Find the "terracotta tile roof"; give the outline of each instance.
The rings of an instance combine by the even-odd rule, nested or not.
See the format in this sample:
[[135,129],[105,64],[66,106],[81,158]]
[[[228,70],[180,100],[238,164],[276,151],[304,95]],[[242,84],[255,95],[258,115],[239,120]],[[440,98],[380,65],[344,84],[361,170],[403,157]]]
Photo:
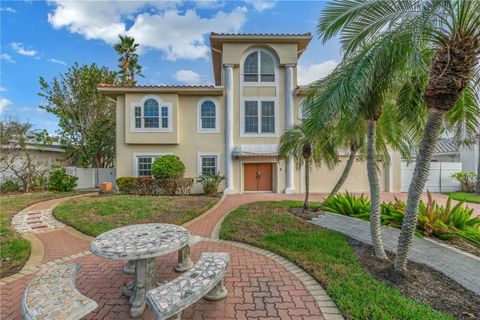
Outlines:
[[212,89],[216,87],[213,85],[146,85],[128,86],[111,84],[101,83],[96,86],[102,88],[137,88],[168,89],[183,89],[194,88],[192,89],[199,88],[210,88]]
[[311,33],[309,32],[301,34],[283,34],[263,33],[221,33],[211,32],[211,36],[238,36],[242,37],[249,36],[255,37],[262,36],[266,36],[285,37],[307,37],[311,36]]

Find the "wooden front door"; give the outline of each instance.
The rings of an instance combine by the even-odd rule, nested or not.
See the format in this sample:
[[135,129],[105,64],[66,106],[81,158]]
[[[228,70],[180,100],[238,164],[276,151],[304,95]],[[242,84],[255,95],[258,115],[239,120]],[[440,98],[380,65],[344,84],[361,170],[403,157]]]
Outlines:
[[273,191],[273,163],[245,163],[244,166],[244,191]]

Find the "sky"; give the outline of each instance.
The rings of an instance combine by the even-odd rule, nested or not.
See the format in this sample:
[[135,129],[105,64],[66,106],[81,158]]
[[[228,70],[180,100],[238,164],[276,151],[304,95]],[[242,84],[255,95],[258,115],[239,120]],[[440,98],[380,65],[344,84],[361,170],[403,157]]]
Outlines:
[[62,1],[58,0],[44,1],[0,1],[1,52],[0,69],[0,118],[31,122],[36,129],[47,129],[52,135],[58,131],[57,118],[38,107],[46,102],[38,95],[40,88],[38,79],[42,75],[48,82],[75,64],[95,64],[118,70],[118,56],[113,48],[120,34],[132,35],[140,45],[140,57],[144,78],[139,78],[138,84],[214,84],[208,37],[210,32],[249,33],[299,33],[310,32],[315,36],[300,59],[298,67],[298,79],[300,84],[307,84],[328,74],[341,59],[338,41],[334,39],[324,44],[315,35],[316,25],[324,2],[320,1],[153,1],[138,0],[134,1]]

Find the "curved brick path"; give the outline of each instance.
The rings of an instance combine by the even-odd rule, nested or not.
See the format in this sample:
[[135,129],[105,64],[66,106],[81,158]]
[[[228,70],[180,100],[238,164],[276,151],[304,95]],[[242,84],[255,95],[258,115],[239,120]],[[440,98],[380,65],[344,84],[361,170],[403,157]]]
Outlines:
[[[225,300],[214,302],[201,300],[184,311],[182,319],[342,319],[335,305],[316,281],[303,271],[291,263],[272,253],[245,245],[230,242],[205,239],[192,246],[192,259],[196,261],[202,251],[222,251],[230,253],[231,259],[225,280],[229,295]],[[124,262],[103,259],[88,253],[89,238],[57,225],[52,227],[42,228],[41,232],[32,231],[28,233],[29,239],[37,239],[43,244],[44,254],[41,260],[42,264],[66,263],[77,262],[82,265],[77,279],[77,287],[84,294],[98,303],[99,308],[85,319],[130,319],[128,299],[122,295],[121,287],[133,277],[123,273],[122,268]],[[302,195],[253,194],[228,196],[217,206],[186,226],[192,234],[207,237],[211,235],[217,222],[228,212],[242,204],[262,200],[302,199]],[[0,283],[0,319],[21,319],[20,310],[20,299],[27,284],[42,265],[29,264],[20,273],[4,279]],[[172,254],[156,258],[158,278],[164,281],[178,276],[173,270],[177,255]],[[45,202],[28,208],[21,212],[47,212],[64,199]],[[140,319],[154,319],[148,309]]]

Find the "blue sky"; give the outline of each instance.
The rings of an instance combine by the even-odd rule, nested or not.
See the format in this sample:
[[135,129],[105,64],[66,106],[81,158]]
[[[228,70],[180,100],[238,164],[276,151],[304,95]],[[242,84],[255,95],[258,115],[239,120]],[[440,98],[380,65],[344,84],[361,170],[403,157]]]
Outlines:
[[[314,32],[323,3],[319,1],[207,1],[200,2],[176,1],[71,1],[2,1],[0,5],[1,26],[0,111],[2,119],[11,118],[32,123],[39,129],[46,129],[53,134],[57,129],[57,118],[38,108],[43,101],[38,95],[39,90],[38,79],[40,75],[49,81],[75,63],[84,64],[95,63],[116,70],[118,57],[112,47],[120,33],[134,36],[141,45],[140,63],[144,68],[144,77],[139,80],[139,84],[213,84],[213,79],[208,36],[210,32],[277,33],[295,33]],[[340,59],[338,40],[331,40],[325,46],[315,37],[299,62],[299,82],[307,83],[327,74]]]

